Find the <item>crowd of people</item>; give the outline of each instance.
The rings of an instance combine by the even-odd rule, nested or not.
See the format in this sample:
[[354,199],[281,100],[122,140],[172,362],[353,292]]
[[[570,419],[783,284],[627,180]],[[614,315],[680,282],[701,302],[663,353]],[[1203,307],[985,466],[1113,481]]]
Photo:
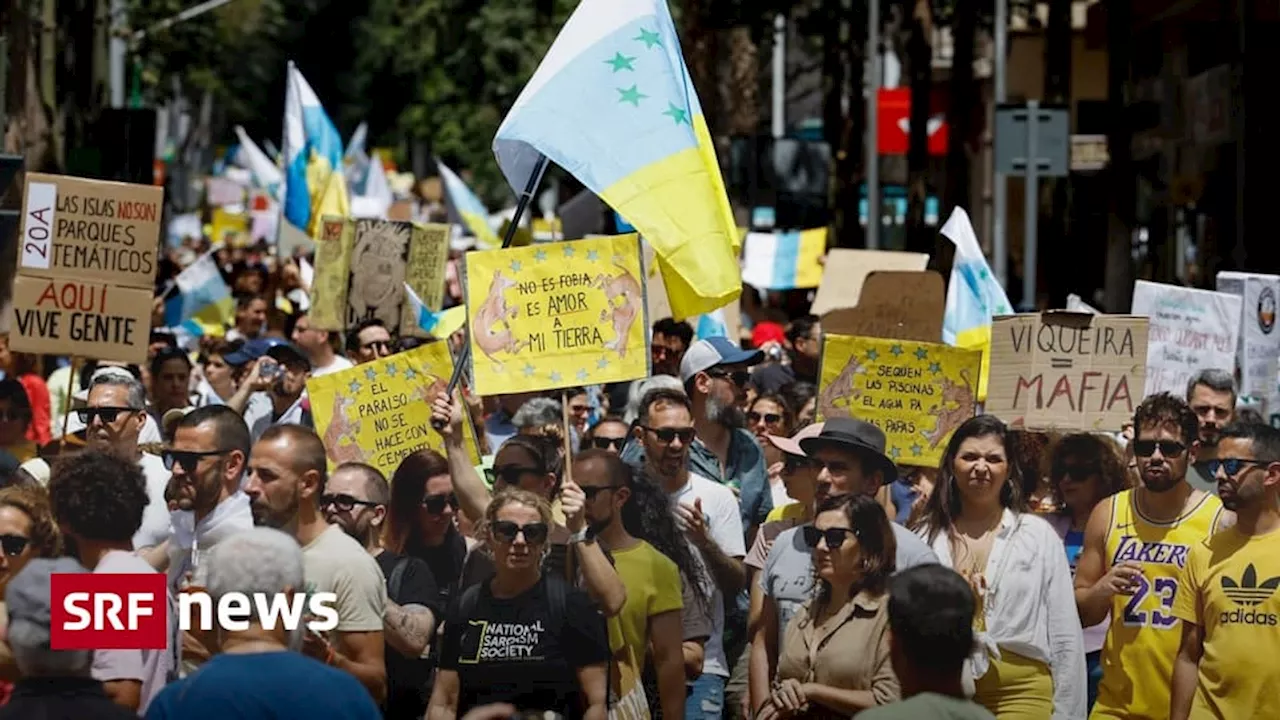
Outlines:
[[[821,326],[815,317],[758,325],[752,342],[695,337],[690,325],[663,318],[652,327],[653,376],[617,385],[484,398],[462,391],[436,396],[429,410],[445,444],[408,454],[389,477],[369,464],[330,465],[305,389],[308,379],[386,357],[416,344],[373,320],[339,335],[313,328],[301,301],[281,325],[258,287],[240,287],[235,326],[191,352],[172,334],[155,330],[146,367],[87,361],[42,374],[40,359],[0,350],[0,586],[7,613],[0,653],[0,717],[485,718],[548,711],[565,718],[1009,718],[1280,718],[1280,704],[1267,692],[1278,673],[1276,588],[1280,586],[1280,431],[1237,417],[1232,372],[1209,368],[1193,378],[1184,398],[1159,393],[1142,399],[1124,432],[1045,435],[1012,429],[994,416],[977,415],[955,430],[937,467],[902,466],[887,456],[883,431],[858,417],[814,418]],[[166,573],[172,606],[181,593],[336,593],[336,629],[287,631],[255,616],[246,629],[178,630],[174,611],[164,650],[51,651],[49,577],[60,572]],[[475,466],[467,440],[473,434],[491,460]]]

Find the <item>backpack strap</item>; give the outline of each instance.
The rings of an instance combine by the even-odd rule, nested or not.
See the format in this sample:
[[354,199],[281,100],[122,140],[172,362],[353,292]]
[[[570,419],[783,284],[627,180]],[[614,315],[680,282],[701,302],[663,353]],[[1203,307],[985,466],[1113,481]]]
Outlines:
[[410,560],[410,556],[404,555],[397,560],[388,579],[388,595],[393,601],[398,603],[405,573]]

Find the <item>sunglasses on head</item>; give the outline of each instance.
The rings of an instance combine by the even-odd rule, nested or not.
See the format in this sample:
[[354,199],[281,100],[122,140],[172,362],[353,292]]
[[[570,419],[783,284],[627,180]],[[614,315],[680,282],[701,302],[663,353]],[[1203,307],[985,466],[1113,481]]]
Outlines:
[[822,530],[811,525],[807,525],[802,528],[803,539],[807,547],[816,548],[820,540],[825,539],[826,549],[833,550],[839,548],[845,543],[849,536],[856,536],[856,532],[852,529],[835,527]]
[[4,555],[10,557],[14,557],[20,555],[26,548],[30,542],[30,539],[24,536],[12,534],[4,534],[0,536],[0,551],[3,551]]
[[226,454],[229,450],[193,451],[165,450],[162,454],[163,463],[166,470],[171,471],[178,465],[187,473],[193,473],[201,460],[207,457],[214,457]]
[[447,506],[455,510],[458,510],[458,499],[456,493],[451,492],[424,496],[421,505],[431,514],[436,515],[442,514]]
[[541,468],[509,465],[494,467],[486,470],[486,474],[491,484],[495,484],[499,481],[507,485],[518,485],[521,477],[526,474],[544,474]]
[[607,437],[595,436],[591,438],[590,443],[593,448],[602,450],[613,449],[621,450],[625,444],[627,439],[626,436],[613,438]]
[[1233,478],[1246,469],[1253,466],[1265,466],[1272,461],[1253,459],[1227,458],[1219,458],[1212,460],[1206,461],[1206,469],[1210,478],[1216,476],[1220,467],[1228,478]]
[[522,535],[526,543],[533,545],[539,544],[545,541],[548,535],[548,524],[541,522],[530,523],[522,526],[510,521],[494,521],[490,527],[495,538],[507,543],[514,542],[518,535]]
[[357,499],[348,494],[342,493],[338,494],[325,494],[320,497],[320,507],[323,508],[332,506],[342,512],[349,512],[357,506],[368,507],[376,507],[379,503]]
[[678,437],[682,444],[689,444],[693,439],[696,432],[694,428],[655,428],[647,426],[642,426],[645,430],[654,434],[659,440],[665,444],[670,444]]
[[91,425],[95,417],[100,418],[105,423],[114,423],[120,415],[137,412],[136,409],[125,407],[96,407],[94,408],[81,408],[76,410],[77,415],[81,422],[87,425]]
[[749,379],[750,375],[746,370],[739,370],[729,371],[717,369],[712,369],[705,372],[714,379],[727,379],[735,385],[739,387],[745,386]]
[[749,423],[754,424],[759,422],[763,419],[765,423],[770,425],[779,423],[783,419],[781,414],[773,413],[760,413],[753,411],[746,412],[746,418]]
[[1171,458],[1179,456],[1187,450],[1187,446],[1180,442],[1168,440],[1133,440],[1134,455],[1141,457],[1150,457],[1154,455],[1157,447],[1160,451],[1161,455],[1167,458]]

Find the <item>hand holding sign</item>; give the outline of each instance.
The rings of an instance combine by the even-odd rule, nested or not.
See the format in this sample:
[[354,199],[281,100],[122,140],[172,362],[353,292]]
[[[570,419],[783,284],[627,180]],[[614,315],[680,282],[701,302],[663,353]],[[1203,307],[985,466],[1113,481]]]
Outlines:
[[446,392],[438,393],[432,404],[431,424],[441,435],[447,443],[453,443],[455,439],[461,437],[461,428],[463,417],[462,403],[459,393],[456,389],[451,398]]

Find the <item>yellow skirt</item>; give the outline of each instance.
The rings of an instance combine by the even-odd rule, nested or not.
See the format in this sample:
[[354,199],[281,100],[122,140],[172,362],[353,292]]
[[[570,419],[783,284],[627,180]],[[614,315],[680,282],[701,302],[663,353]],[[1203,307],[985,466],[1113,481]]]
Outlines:
[[975,695],[973,700],[984,707],[1000,720],[1049,720],[1053,711],[1053,682],[1050,668],[1044,663],[1021,656],[1002,649],[1002,660],[991,659],[988,671],[975,681]]

